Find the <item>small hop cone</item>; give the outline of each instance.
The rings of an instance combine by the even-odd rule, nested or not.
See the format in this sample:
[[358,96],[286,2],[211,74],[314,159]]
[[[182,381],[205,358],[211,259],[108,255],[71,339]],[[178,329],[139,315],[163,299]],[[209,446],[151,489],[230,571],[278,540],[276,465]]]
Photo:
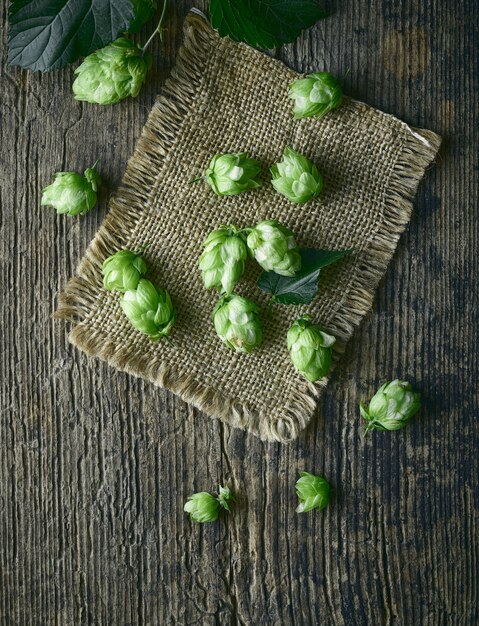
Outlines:
[[262,328],[258,313],[258,308],[256,304],[246,298],[233,294],[220,299],[213,313],[213,321],[216,332],[222,341],[230,348],[239,352],[248,353],[261,344],[262,340]]
[[387,382],[382,385],[371,400],[368,407],[362,404],[360,406],[360,412],[363,418],[367,421],[366,432],[373,429],[382,430],[398,430],[404,428],[412,417],[419,411],[421,405],[420,398],[420,394],[415,392],[411,384],[405,381],[396,380],[391,382]]
[[299,250],[292,232],[276,220],[266,220],[261,222],[254,228],[250,232],[247,238],[247,246],[251,253],[262,268],[267,271],[272,271],[284,276],[293,276],[301,269],[301,258]]
[[330,497],[330,485],[324,478],[305,472],[300,472],[300,478],[296,483],[296,491],[300,502],[296,510],[299,513],[309,512],[314,509],[323,509],[328,505]]
[[222,293],[229,295],[244,273],[247,256],[247,247],[242,237],[234,226],[226,226],[211,232],[203,244],[204,249],[199,261],[199,266],[201,270],[204,284],[207,289],[216,288]]
[[342,104],[343,98],[343,91],[337,79],[329,73],[325,72],[318,72],[292,82],[289,87],[289,96],[294,102],[294,115],[298,119],[314,116],[321,118],[330,111],[337,108]]
[[219,486],[219,490],[218,501],[219,502],[221,507],[228,511],[230,510],[229,505],[229,501],[234,499],[232,493],[230,489],[226,487]]
[[76,78],[73,84],[73,93],[77,100],[104,105],[114,104],[128,97],[136,97],[139,92],[144,81],[151,62],[151,55],[144,53],[138,45],[128,39],[123,37],[87,56],[83,62],[75,71]]
[[218,519],[220,509],[220,505],[217,499],[208,492],[199,492],[190,496],[184,506],[184,511],[188,513],[193,521],[201,523],[213,522]]
[[100,177],[96,170],[95,165],[85,170],[84,175],[74,172],[64,172],[56,173],[52,184],[43,189],[42,194],[41,205],[46,205],[53,206],[56,210],[58,214],[63,214],[74,216],[86,213],[94,207],[97,201],[97,191],[101,181]]
[[336,342],[335,338],[324,331],[320,326],[311,323],[311,318],[308,314],[295,321],[287,333],[287,344],[292,362],[297,371],[301,373],[307,380],[314,382],[327,375],[330,371],[332,359],[332,345]]
[[288,198],[291,202],[296,204],[305,203],[319,195],[323,186],[323,179],[316,166],[304,156],[287,147],[285,149],[283,161],[272,166],[271,170],[273,187],[281,194]]
[[128,250],[122,250],[109,257],[105,260],[102,267],[103,273],[103,284],[105,289],[124,292],[136,289],[141,278],[147,271],[147,267],[145,262],[142,257]]
[[140,279],[136,290],[130,290],[125,292],[120,302],[120,306],[132,325],[141,332],[148,335],[154,342],[171,333],[175,322],[176,316],[175,310],[169,295],[165,290],[158,288],[149,281],[144,278]]
[[260,187],[261,185],[257,178],[261,170],[261,166],[259,162],[244,153],[236,153],[232,154],[221,154],[214,156],[208,168],[205,173],[206,180],[216,194],[222,196],[231,196],[236,195],[248,190]]
[[216,497],[207,492],[200,492],[189,496],[187,501],[184,506],[184,511],[188,513],[193,521],[200,523],[206,523],[216,521],[222,508],[229,511],[229,501],[233,499],[232,493],[229,488],[219,486],[219,495]]

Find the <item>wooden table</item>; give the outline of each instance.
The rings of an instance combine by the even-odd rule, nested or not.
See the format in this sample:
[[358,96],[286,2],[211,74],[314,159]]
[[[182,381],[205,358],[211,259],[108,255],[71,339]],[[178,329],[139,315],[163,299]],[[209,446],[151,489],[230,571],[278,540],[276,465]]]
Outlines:
[[[334,375],[313,425],[291,446],[264,442],[209,419],[170,394],[88,358],[68,344],[65,324],[51,319],[58,291],[65,285],[106,213],[108,198],[117,186],[151,107],[175,61],[184,14],[194,4],[204,9],[207,2],[177,1],[164,44],[154,41],[154,67],[140,96],[107,108],[76,103],[71,94],[72,68],[43,75],[1,65],[1,239],[2,283],[0,547],[0,616],[4,625],[148,624],[344,625],[473,626],[479,622],[478,593],[478,216],[478,0],[338,1],[335,13],[276,54],[301,72],[325,68],[343,77],[347,94],[392,113],[411,124],[436,130],[445,140],[438,162],[428,173],[416,199],[414,215],[368,315]],[[384,379],[409,378],[423,392],[424,406],[420,416],[402,432],[365,434],[356,408]],[[82,170],[99,158],[105,182],[97,211],[73,220],[40,206],[40,192],[57,170]],[[234,513],[216,525],[193,525],[182,511],[185,498],[194,491],[214,489],[218,482],[230,484],[239,495]],[[297,516],[294,483],[302,469],[324,474],[336,488],[328,510]],[[2,54],[7,47],[2,29]]]

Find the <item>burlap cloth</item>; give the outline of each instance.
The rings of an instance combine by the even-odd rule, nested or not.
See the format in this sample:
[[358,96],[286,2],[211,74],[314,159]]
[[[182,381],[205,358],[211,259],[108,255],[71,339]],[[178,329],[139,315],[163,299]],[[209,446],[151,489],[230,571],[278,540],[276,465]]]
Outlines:
[[[294,120],[286,86],[298,75],[279,62],[244,45],[217,36],[203,18],[192,14],[186,19],[184,43],[178,55],[177,66],[153,108],[108,215],[60,299],[57,315],[75,322],[68,338],[76,347],[119,368],[171,390],[206,413],[237,427],[248,429],[263,439],[286,441],[295,438],[313,417],[318,398],[327,383],[326,378],[314,386],[299,376],[289,361],[285,334],[292,321],[307,310],[337,338],[335,361],[372,302],[374,291],[385,270],[411,213],[411,201],[418,183],[439,146],[439,139],[433,132],[411,129],[399,120],[353,100],[321,119]],[[259,273],[252,261],[237,291],[262,305],[265,343],[250,355],[238,354],[224,346],[214,332],[210,316],[219,295],[203,288],[198,263],[202,242],[209,232],[222,224],[252,225],[265,218],[277,218],[296,233],[299,245],[327,249],[353,249],[355,253],[321,272],[320,292],[311,305],[300,307],[275,305],[271,320],[266,315],[267,296],[254,285]],[[150,244],[144,255],[150,269],[149,278],[169,291],[177,308],[177,322],[172,339],[156,343],[133,329],[119,307],[119,295],[102,289],[102,261],[120,248],[137,249],[146,243]],[[214,153],[245,151],[265,163],[264,188],[231,198],[217,197],[205,183],[191,184],[191,180],[205,169]],[[294,205],[274,191],[268,181],[267,168],[281,158],[285,145],[296,149],[316,163],[326,179],[322,197],[304,205]]]

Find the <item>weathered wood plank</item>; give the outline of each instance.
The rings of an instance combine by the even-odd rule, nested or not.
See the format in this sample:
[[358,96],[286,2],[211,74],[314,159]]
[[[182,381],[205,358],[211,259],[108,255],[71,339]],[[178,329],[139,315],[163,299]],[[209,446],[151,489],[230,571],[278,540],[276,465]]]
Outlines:
[[[193,3],[204,9],[207,2],[177,1],[165,43],[154,42],[155,68],[139,98],[103,108],[77,103],[71,97],[72,69],[38,76],[2,65],[0,142],[2,298],[0,508],[0,619],[3,624],[279,624],[386,624],[429,625],[478,623],[478,362],[477,248],[479,242],[477,172],[479,63],[477,54],[479,3],[475,0],[416,2],[338,2],[336,13],[277,54],[284,61],[302,71],[325,68],[343,77],[347,93],[392,113],[415,125],[434,129],[446,138],[440,161],[418,193],[415,215],[379,292],[374,308],[356,335],[330,385],[316,423],[292,445],[267,444],[208,419],[173,396],[82,356],[67,343],[64,325],[51,320],[57,291],[65,284],[105,215],[108,198],[117,185],[156,95],[174,63],[184,14]],[[402,433],[364,435],[356,407],[384,378],[409,377],[423,392],[426,404],[421,416]],[[63,219],[39,205],[40,191],[58,169],[80,169],[99,158],[105,181],[99,209],[79,219]],[[227,482],[240,494],[235,513],[220,523],[202,528],[192,525],[182,512],[183,501],[192,490],[213,489],[218,482]],[[336,488],[332,505],[322,514],[295,515],[294,483],[301,468],[325,474]]]

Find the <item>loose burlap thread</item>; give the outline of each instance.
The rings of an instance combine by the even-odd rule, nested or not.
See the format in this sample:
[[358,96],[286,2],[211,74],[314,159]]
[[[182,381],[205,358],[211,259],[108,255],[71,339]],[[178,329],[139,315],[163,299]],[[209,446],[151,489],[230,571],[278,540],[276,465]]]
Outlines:
[[[410,216],[412,199],[418,183],[439,147],[439,137],[430,131],[412,129],[397,119],[351,99],[322,119],[294,120],[286,85],[298,75],[279,62],[242,44],[219,38],[203,18],[192,14],[186,18],[184,43],[179,52],[176,68],[153,108],[107,216],[60,299],[57,316],[74,322],[69,341],[88,354],[101,358],[117,368],[142,377],[172,391],[211,416],[254,433],[263,439],[285,441],[293,440],[310,421],[327,378],[313,384],[304,380],[293,368],[286,348],[286,332],[294,319],[307,312],[337,338],[335,362],[372,302],[374,293]],[[203,288],[198,266],[201,244],[209,232],[222,224],[251,225],[268,218],[276,218],[295,232],[300,246],[327,249],[352,249],[354,253],[322,271],[319,294],[310,305],[300,307],[275,305],[271,318],[266,315],[268,297],[255,286],[259,271],[251,261],[236,292],[254,299],[261,306],[264,331],[264,345],[249,355],[232,352],[217,338],[210,317],[219,295]],[[177,323],[172,338],[155,343],[132,327],[119,308],[120,295],[103,289],[101,267],[105,258],[122,248],[137,249],[148,243],[144,257],[150,269],[147,277],[170,292],[177,309]],[[261,189],[229,198],[216,196],[205,183],[191,184],[191,180],[205,169],[215,153],[246,151],[264,164],[264,183]],[[322,196],[304,205],[294,205],[274,191],[267,178],[268,167],[282,158],[285,145],[294,148],[315,162],[326,179]]]

